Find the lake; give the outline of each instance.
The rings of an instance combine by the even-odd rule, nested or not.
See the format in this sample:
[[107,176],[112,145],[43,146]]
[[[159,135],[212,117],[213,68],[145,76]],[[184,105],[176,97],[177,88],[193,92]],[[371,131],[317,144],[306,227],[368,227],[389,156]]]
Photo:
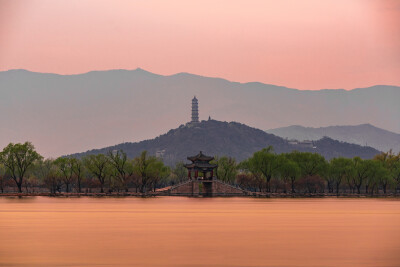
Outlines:
[[400,266],[400,201],[392,199],[271,199],[249,198],[197,198],[175,197],[140,198],[56,198],[44,197],[10,198],[0,197],[0,266]]

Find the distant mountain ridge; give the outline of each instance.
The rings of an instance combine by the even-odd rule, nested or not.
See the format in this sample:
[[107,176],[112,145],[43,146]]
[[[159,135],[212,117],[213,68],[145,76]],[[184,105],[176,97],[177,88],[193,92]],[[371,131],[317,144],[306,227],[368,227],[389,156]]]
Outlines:
[[241,83],[184,73],[166,76],[151,73],[141,69],[129,70],[96,71],[74,75],[63,75],[31,72],[24,70],[13,70],[0,72],[0,124],[3,128],[0,132],[0,146],[4,147],[10,142],[32,141],[40,153],[47,157],[54,157],[98,147],[103,147],[127,141],[134,142],[154,137],[169,130],[173,126],[189,121],[191,100],[195,94],[199,100],[200,120],[210,117],[223,121],[240,121],[260,129],[268,129],[297,124],[309,126],[344,125],[352,125],[368,123],[396,132],[400,132],[400,106],[398,102],[400,98],[400,87],[392,86],[374,86],[362,89],[305,91],[260,83]]
[[335,140],[362,145],[367,145],[375,148],[381,151],[388,151],[391,149],[396,153],[400,152],[400,134],[394,133],[374,126],[370,124],[360,124],[362,125],[348,126],[334,126],[315,128],[296,125],[285,127],[268,130],[266,132],[285,138],[300,140],[318,140],[326,136]]
[[269,146],[273,146],[275,152],[279,153],[288,152],[295,150],[319,153],[328,159],[341,156],[351,158],[355,156],[359,156],[363,158],[371,158],[380,152],[375,149],[337,141],[328,138],[324,138],[315,142],[310,146],[304,146],[292,145],[287,141],[282,138],[255,128],[236,122],[224,122],[213,120],[207,120],[194,125],[182,125],[178,128],[169,130],[167,133],[153,139],[134,143],[124,143],[113,146],[92,150],[82,153],[73,154],[70,156],[81,157],[88,154],[108,153],[110,151],[122,149],[131,158],[138,156],[142,151],[147,150],[150,155],[162,155],[163,159],[166,164],[173,165],[179,161],[185,161],[187,156],[195,155],[200,151],[213,156],[229,156],[241,161],[251,156],[255,152]]

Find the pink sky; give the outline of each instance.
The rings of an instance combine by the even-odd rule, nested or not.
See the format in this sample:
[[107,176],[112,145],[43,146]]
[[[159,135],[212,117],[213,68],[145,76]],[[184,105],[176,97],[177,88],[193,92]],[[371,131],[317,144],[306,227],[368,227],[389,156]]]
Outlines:
[[142,68],[155,73],[166,75],[182,72],[225,78],[229,80],[243,82],[256,81],[302,89],[345,88],[365,87],[378,84],[400,85],[400,1],[378,0],[328,0],[224,1],[130,1],[114,0],[110,1],[64,0],[0,0],[0,70],[21,68],[33,71],[66,74],[82,73],[94,70]]

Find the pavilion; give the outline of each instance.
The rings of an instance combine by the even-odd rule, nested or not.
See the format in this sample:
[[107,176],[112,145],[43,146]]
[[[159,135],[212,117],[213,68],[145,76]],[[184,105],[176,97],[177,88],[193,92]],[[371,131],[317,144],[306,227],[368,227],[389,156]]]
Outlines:
[[[188,178],[198,180],[196,179],[205,180],[213,180],[214,176],[214,169],[218,167],[217,166],[216,164],[212,164],[209,162],[215,158],[213,157],[204,155],[201,150],[200,153],[194,156],[188,157],[186,158],[192,162],[192,163],[187,164],[183,165],[188,169]],[[199,177],[199,174],[203,174],[201,175]]]

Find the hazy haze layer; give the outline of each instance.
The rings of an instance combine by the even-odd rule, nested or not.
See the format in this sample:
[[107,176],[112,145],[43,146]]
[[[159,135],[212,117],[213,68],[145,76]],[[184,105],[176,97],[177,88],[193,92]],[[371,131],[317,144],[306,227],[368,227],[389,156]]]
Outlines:
[[131,71],[115,70],[74,75],[63,75],[36,73],[20,70],[0,72],[0,124],[2,128],[0,132],[0,146],[4,147],[9,142],[33,141],[40,153],[47,157],[73,153],[117,144],[128,141],[133,142],[155,137],[190,120],[191,100],[195,94],[199,100],[200,119],[207,119],[209,115],[215,119],[225,121],[236,121],[261,129],[269,129],[296,124],[315,127],[334,125],[353,125],[367,123],[396,132],[400,132],[400,106],[397,101],[400,97],[400,88],[393,86],[377,86],[349,91],[339,90],[303,91],[259,83],[238,83],[216,78],[209,78],[183,73],[170,76],[161,76],[139,69]]

